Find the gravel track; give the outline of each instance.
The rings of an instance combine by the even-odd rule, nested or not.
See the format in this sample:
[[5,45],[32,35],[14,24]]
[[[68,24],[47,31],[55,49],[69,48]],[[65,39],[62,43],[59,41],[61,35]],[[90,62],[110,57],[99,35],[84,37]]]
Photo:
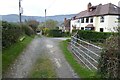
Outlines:
[[66,39],[67,38],[48,38],[44,37],[38,38],[40,37],[35,37],[35,38],[28,46],[15,61],[13,65],[10,68],[3,76],[3,78],[27,78],[29,73],[31,69],[34,65],[37,59],[43,54],[48,54],[54,66],[58,78],[77,78],[76,72],[75,74],[73,70],[64,57],[64,54],[63,56],[62,52],[59,47],[59,42]]

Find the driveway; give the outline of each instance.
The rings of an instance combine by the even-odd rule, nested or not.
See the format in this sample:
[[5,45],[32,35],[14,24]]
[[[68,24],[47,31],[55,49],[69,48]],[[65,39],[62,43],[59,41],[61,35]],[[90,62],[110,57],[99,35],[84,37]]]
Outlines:
[[60,51],[59,42],[68,38],[51,38],[41,37],[43,38],[36,37],[28,46],[21,54],[11,67],[7,73],[6,71],[6,74],[2,77],[7,78],[27,78],[28,75],[30,70],[31,70],[32,66],[34,65],[36,61],[41,55],[41,54],[45,54],[44,53],[49,55],[50,59],[52,62],[54,67],[57,74],[57,77],[60,78],[77,78],[77,76],[74,72],[73,70],[64,57],[64,56],[61,50]]

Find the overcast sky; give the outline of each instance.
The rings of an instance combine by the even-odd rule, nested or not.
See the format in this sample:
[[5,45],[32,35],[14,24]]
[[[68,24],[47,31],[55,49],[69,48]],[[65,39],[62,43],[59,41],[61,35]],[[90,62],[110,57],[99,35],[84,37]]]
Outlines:
[[[45,9],[47,9],[47,16],[57,15],[66,14],[74,14],[79,13],[79,12],[87,9],[87,5],[90,1],[92,4],[93,5],[97,5],[101,3],[104,4],[108,3],[112,3],[116,5],[118,5],[118,3],[120,0],[22,0],[21,5],[22,3],[23,11],[23,15],[34,16],[44,16],[45,12]],[[4,15],[9,14],[18,14],[19,11],[18,6],[19,0],[0,0],[0,14]]]

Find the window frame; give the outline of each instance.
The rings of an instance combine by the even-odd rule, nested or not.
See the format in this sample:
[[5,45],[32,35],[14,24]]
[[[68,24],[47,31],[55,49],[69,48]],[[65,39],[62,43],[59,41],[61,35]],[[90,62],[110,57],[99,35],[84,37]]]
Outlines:
[[93,23],[93,17],[90,18],[90,23]]
[[86,18],[86,23],[89,23],[89,17]]
[[81,18],[81,23],[84,23],[84,18]]
[[103,23],[105,20],[104,16],[101,16],[100,18],[100,22]]
[[100,32],[104,32],[104,28],[100,28]]

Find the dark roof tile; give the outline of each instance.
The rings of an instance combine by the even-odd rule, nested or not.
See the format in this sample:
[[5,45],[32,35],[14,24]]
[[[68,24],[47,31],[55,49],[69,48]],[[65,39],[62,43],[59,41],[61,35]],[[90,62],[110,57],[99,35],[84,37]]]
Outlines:
[[96,6],[92,6],[91,9],[93,8],[93,10],[89,12],[88,10],[83,11],[77,14],[75,18],[87,17],[92,16],[96,16],[109,14],[114,15],[120,15],[120,7],[117,6],[113,4],[109,3],[104,5],[100,4]]

